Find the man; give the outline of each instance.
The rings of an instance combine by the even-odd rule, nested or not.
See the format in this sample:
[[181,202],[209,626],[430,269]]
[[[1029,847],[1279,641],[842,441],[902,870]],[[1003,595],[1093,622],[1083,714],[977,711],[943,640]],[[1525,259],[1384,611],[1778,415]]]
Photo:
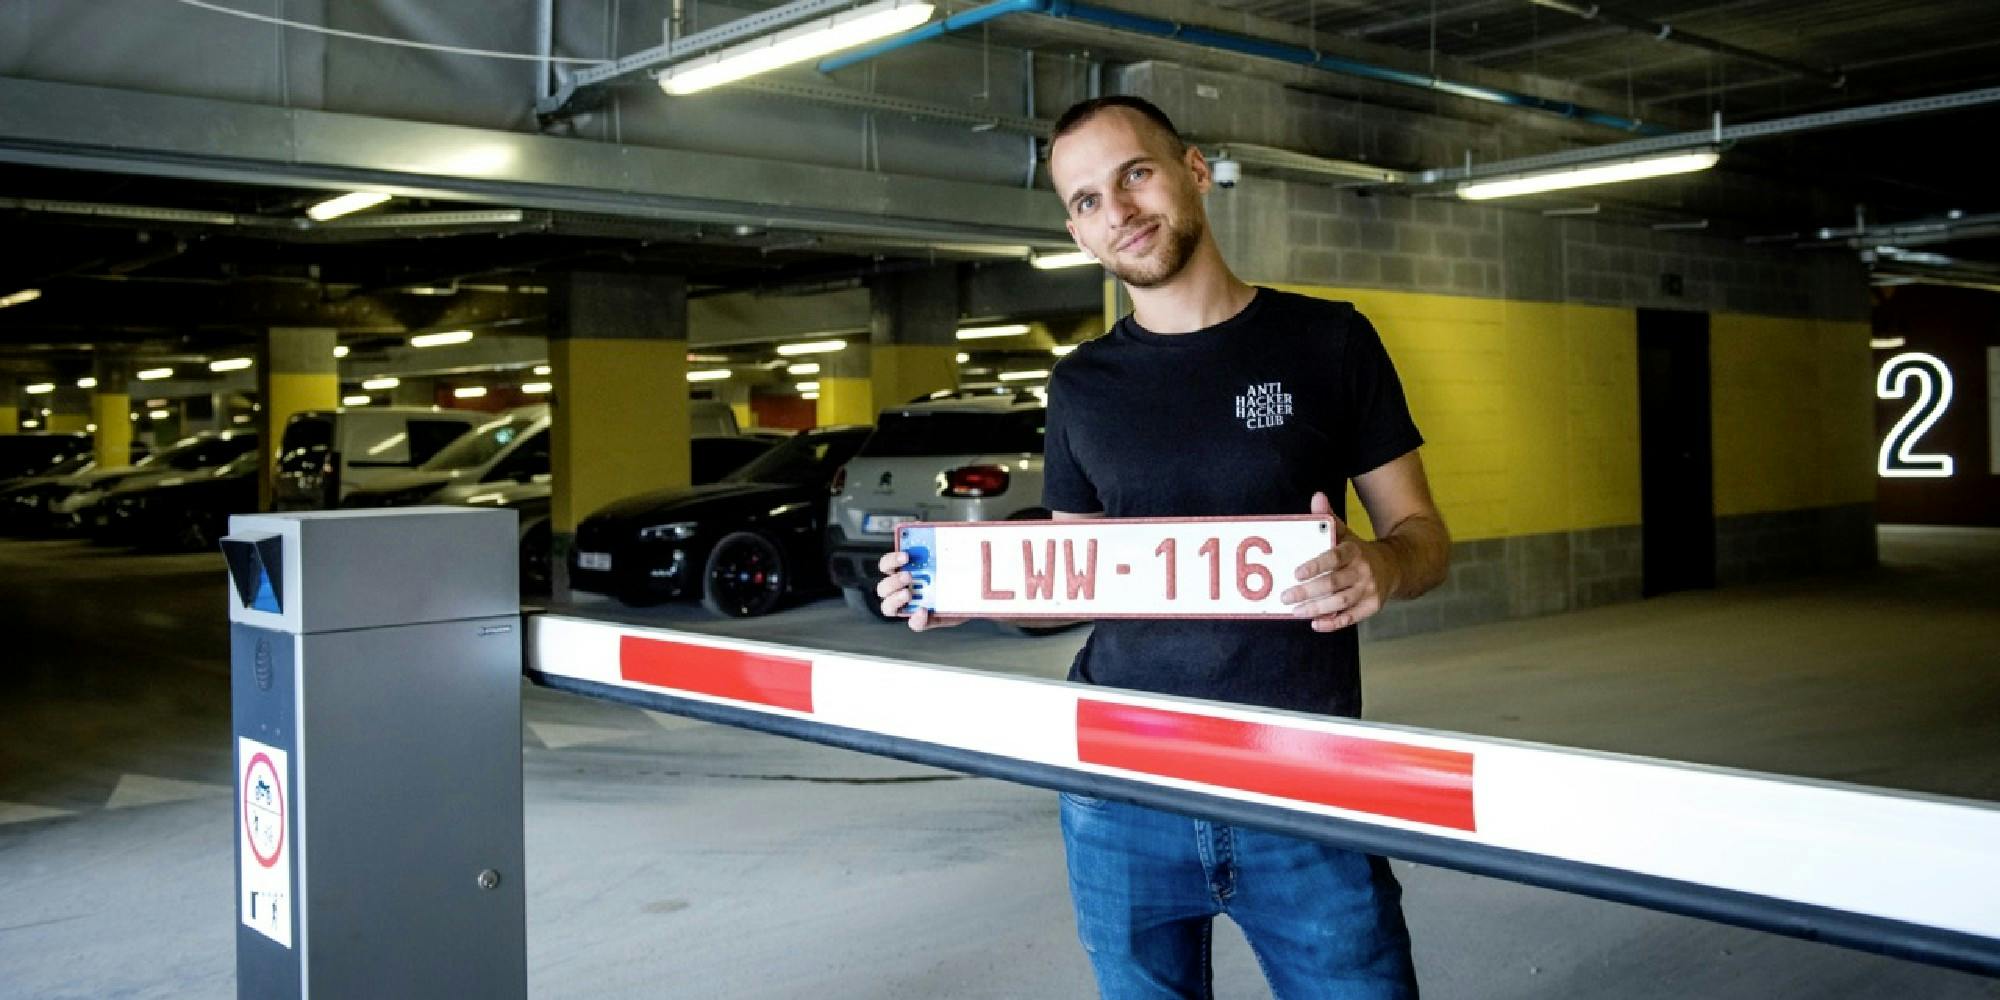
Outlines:
[[[1128,287],[1135,311],[1105,336],[1084,344],[1057,364],[1049,385],[1044,500],[1056,518],[1340,513],[1350,479],[1380,538],[1355,539],[1341,522],[1333,549],[1300,566],[1282,598],[1302,621],[1100,621],[1071,668],[1074,681],[1325,714],[1360,715],[1357,625],[1390,600],[1416,597],[1445,579],[1449,534],[1430,497],[1400,382],[1375,331],[1351,306],[1251,287],[1229,271],[1208,228],[1202,199],[1213,185],[1209,166],[1156,107],[1138,98],[1115,96],[1082,102],[1059,119],[1049,151],[1050,173],[1074,240]],[[1417,993],[1397,884],[1384,860],[1303,840],[1065,793],[1061,817],[1078,930],[1106,999],[1209,996],[1209,934],[1213,916],[1226,913],[1242,927],[1276,996],[1286,998],[1411,998]],[[882,611],[895,615],[910,598],[901,552],[882,559]],[[954,624],[917,609],[908,621],[912,630]]]

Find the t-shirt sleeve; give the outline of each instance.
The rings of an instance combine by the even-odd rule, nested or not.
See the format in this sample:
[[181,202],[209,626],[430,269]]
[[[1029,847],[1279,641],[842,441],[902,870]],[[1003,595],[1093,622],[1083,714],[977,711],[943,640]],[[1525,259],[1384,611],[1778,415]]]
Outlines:
[[1070,513],[1095,513],[1103,510],[1101,499],[1073,452],[1070,434],[1071,407],[1067,405],[1068,392],[1061,378],[1050,381],[1044,442],[1043,503],[1049,510]]
[[1345,475],[1349,478],[1360,476],[1423,445],[1423,438],[1411,416],[1397,371],[1373,325],[1357,311],[1353,315],[1345,346],[1343,372],[1345,394],[1348,401],[1349,457]]

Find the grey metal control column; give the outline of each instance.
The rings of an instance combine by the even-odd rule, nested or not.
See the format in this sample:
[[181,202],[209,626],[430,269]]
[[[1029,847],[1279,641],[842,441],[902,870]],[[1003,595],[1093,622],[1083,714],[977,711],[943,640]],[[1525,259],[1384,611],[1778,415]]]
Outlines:
[[526,993],[520,716],[521,652],[514,511],[440,508],[236,516],[222,544],[230,574],[231,674],[237,782],[237,991],[240,998],[524,998]]

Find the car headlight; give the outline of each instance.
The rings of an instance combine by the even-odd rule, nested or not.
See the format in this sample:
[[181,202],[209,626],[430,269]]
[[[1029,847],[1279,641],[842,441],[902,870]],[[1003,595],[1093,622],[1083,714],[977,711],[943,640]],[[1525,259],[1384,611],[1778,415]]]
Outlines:
[[693,537],[698,528],[698,522],[684,521],[652,525],[641,529],[638,536],[643,540],[685,540]]

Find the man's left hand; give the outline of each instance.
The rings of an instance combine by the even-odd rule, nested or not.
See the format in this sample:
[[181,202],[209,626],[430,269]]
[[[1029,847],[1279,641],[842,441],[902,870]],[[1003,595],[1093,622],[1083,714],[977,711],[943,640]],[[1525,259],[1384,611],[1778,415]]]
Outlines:
[[[1345,522],[1335,516],[1335,543],[1329,550],[1297,567],[1295,578],[1303,582],[1284,591],[1279,599],[1294,606],[1291,612],[1297,617],[1310,618],[1314,631],[1329,632],[1355,625],[1380,611],[1389,594],[1395,591],[1392,561],[1373,543],[1354,537]],[[1331,504],[1324,492],[1313,494],[1309,510],[1314,515],[1332,516]]]

